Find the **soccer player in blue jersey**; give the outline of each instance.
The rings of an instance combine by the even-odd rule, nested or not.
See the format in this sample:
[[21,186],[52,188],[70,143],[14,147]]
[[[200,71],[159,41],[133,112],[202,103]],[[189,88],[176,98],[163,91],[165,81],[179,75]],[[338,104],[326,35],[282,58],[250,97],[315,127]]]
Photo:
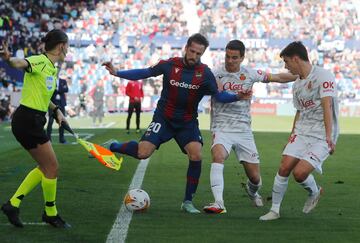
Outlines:
[[174,138],[184,153],[188,155],[189,163],[187,174],[187,181],[184,200],[181,206],[182,210],[188,213],[200,213],[200,211],[194,207],[192,200],[197,188],[201,172],[201,160],[202,138],[198,125],[197,114],[198,104],[204,95],[213,95],[218,101],[226,103],[236,101],[242,98],[245,93],[232,94],[218,91],[216,80],[210,69],[205,64],[201,63],[200,59],[209,44],[208,40],[202,35],[198,33],[190,36],[185,47],[185,54],[184,58],[176,57],[166,60],[162,60],[157,64],[149,68],[120,71],[116,70],[110,61],[103,64],[112,75],[131,80],[138,80],[156,76],[163,75],[163,89],[154,114],[152,121],[139,142],[133,141],[123,143],[113,142],[108,145],[111,151],[129,155],[139,159],[146,159],[162,144]]

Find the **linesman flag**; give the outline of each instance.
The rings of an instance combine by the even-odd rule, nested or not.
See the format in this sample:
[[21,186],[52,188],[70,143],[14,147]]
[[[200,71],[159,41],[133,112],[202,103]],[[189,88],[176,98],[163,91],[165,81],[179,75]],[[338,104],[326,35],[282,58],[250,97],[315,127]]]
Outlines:
[[78,143],[81,145],[90,153],[102,164],[107,167],[116,170],[120,170],[123,159],[122,157],[118,158],[109,150],[97,144],[93,143],[90,142],[83,139],[79,138],[77,134],[73,132],[73,131],[67,123],[63,122],[62,121],[61,126],[75,137]]

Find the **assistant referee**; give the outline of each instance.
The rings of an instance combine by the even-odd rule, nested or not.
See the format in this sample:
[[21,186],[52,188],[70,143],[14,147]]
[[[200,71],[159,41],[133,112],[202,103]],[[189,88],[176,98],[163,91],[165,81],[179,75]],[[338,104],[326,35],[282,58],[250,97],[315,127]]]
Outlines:
[[24,197],[34,188],[41,183],[45,204],[45,210],[42,216],[43,221],[57,228],[67,228],[72,227],[62,219],[57,212],[56,203],[56,192],[57,184],[58,162],[50,141],[44,129],[46,122],[46,113],[48,108],[52,110],[60,124],[66,120],[60,109],[52,103],[50,99],[56,87],[58,71],[54,64],[58,62],[63,62],[68,50],[68,36],[61,30],[55,29],[48,32],[42,40],[45,45],[45,53],[28,57],[23,59],[12,57],[5,42],[2,45],[0,56],[12,67],[25,71],[23,87],[20,101],[20,105],[13,114],[12,123],[12,132],[19,143],[29,152],[33,159],[37,162],[38,166],[30,171],[10,200],[2,205],[1,209],[8,218],[9,222],[17,227],[24,227],[19,217],[19,206]]

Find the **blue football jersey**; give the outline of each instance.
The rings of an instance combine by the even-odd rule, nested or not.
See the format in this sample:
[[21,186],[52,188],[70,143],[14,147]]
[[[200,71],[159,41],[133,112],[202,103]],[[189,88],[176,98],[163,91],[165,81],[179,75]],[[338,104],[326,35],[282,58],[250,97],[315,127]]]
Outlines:
[[195,119],[198,115],[197,111],[199,102],[200,102],[204,95],[213,95],[217,93],[217,86],[215,77],[207,65],[200,63],[190,67],[185,65],[183,62],[183,58],[176,57],[166,60],[162,60],[157,64],[150,68],[153,77],[154,76],[163,75],[163,87],[160,98],[158,102],[155,114],[162,115],[167,119],[175,122],[188,121]]

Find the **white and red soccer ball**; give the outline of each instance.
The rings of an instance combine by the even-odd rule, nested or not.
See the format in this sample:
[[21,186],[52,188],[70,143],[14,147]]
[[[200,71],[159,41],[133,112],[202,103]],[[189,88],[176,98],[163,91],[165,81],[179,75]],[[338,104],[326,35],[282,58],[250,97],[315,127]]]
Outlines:
[[129,191],[128,191],[124,199],[124,204],[129,211],[143,211],[150,207],[150,198],[148,194],[148,193],[141,189],[133,189]]

